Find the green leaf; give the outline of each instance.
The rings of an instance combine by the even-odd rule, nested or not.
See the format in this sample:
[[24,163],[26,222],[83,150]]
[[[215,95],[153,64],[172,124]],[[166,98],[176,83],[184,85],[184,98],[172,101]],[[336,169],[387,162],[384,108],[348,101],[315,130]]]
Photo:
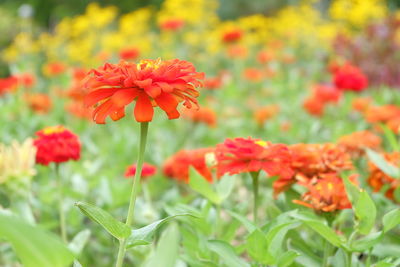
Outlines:
[[153,254],[148,262],[146,262],[145,267],[163,266],[164,267],[175,267],[178,258],[179,244],[180,235],[178,227],[175,223],[171,223],[168,227],[161,235],[160,239],[158,243],[154,254]]
[[297,252],[293,251],[286,251],[285,253],[278,258],[278,264],[277,262],[278,267],[286,267],[291,265],[298,256],[300,256],[301,255]]
[[366,191],[362,191],[354,207],[354,211],[356,216],[358,220],[358,223],[357,228],[360,233],[365,235],[369,233],[375,224],[376,214],[377,213],[375,204]]
[[69,241],[68,247],[75,255],[79,255],[82,251],[84,247],[89,239],[91,233],[90,230],[86,229],[77,234],[73,239],[70,243]]
[[305,225],[309,227],[320,235],[333,245],[338,247],[342,245],[342,241],[336,233],[322,221],[320,219],[314,218],[315,216],[310,214],[306,212],[300,212],[297,214],[293,214],[292,217],[296,218],[302,221]]
[[291,229],[298,227],[301,224],[298,222],[292,221],[284,223],[281,223],[269,229],[269,230],[266,236],[267,241],[268,245],[268,250],[270,254],[277,258],[277,257],[281,250],[283,241],[288,231]]
[[346,191],[346,193],[349,199],[353,206],[354,206],[356,202],[357,202],[361,191],[356,185],[351,182],[347,176],[344,176],[343,179]]
[[189,169],[190,174],[189,185],[192,189],[208,199],[208,200],[217,205],[221,203],[221,199],[219,195],[214,191],[211,185],[208,181],[206,181],[204,177],[199,174],[194,168],[190,167],[190,171]]
[[386,138],[389,142],[394,152],[395,151],[400,151],[400,145],[398,141],[397,140],[396,134],[385,125],[386,124],[381,123],[380,126],[383,130]]
[[366,149],[367,155],[370,160],[380,169],[386,174],[391,177],[398,179],[400,179],[400,169],[392,164],[386,161],[383,156],[382,156],[376,152],[370,149]]
[[177,215],[169,216],[161,220],[159,220],[139,229],[133,230],[127,240],[126,248],[131,248],[135,246],[142,245],[146,245],[151,244],[154,238],[155,233],[160,229],[160,227],[172,219],[177,217],[180,216],[189,216],[196,217],[190,214],[179,214],[181,215]]
[[237,256],[233,247],[229,244],[223,241],[217,240],[209,240],[207,243],[210,250],[214,251],[220,258],[223,263],[224,263],[223,266],[236,267],[250,267],[250,265],[244,261],[244,260]]
[[383,233],[381,231],[379,232],[373,233],[363,238],[353,241],[351,245],[350,243],[350,249],[353,251],[362,252],[367,250],[375,245],[381,241],[383,237]]
[[273,264],[274,262],[274,258],[268,251],[268,243],[267,239],[265,235],[261,230],[257,229],[256,229],[247,237],[246,242],[246,247],[247,251],[251,258],[260,263],[267,264]]
[[227,211],[230,215],[241,223],[247,230],[247,231],[251,233],[252,232],[257,229],[257,225],[256,227],[253,222],[250,221],[250,220],[243,216],[235,212],[228,210]]
[[117,220],[111,215],[107,212],[102,209],[95,206],[91,204],[83,202],[78,202],[74,204],[79,208],[81,212],[92,220],[96,222],[101,225],[104,229],[116,238],[120,240],[129,236],[131,232],[130,227],[123,223]]
[[225,175],[219,180],[216,186],[216,190],[220,200],[221,198],[221,202],[229,197],[234,187],[235,183],[235,176],[231,176]]
[[398,208],[386,213],[383,217],[383,225],[384,229],[383,230],[385,233],[389,231],[400,224],[400,209]]
[[71,251],[69,251],[59,238],[52,234],[45,231],[38,227],[28,224],[16,217],[4,213],[0,213],[0,238],[5,239],[10,242],[15,251],[16,254],[25,267],[60,267],[69,266],[73,261],[74,257]]

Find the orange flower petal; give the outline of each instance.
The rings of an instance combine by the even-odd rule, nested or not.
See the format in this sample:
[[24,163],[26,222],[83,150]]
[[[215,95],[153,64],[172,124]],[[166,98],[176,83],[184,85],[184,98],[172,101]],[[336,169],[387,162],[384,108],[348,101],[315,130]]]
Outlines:
[[147,122],[151,121],[153,117],[154,111],[153,107],[149,98],[145,93],[140,93],[137,100],[135,107],[134,112],[135,119],[139,122]]
[[103,89],[99,89],[89,93],[86,97],[84,101],[84,105],[87,106],[91,106],[97,103],[101,100],[102,100],[111,96],[120,89],[118,88],[107,88]]
[[175,97],[170,94],[162,92],[158,97],[154,99],[159,107],[164,110],[167,114],[169,119],[174,119],[179,118],[180,115],[178,111],[177,110],[178,102]]

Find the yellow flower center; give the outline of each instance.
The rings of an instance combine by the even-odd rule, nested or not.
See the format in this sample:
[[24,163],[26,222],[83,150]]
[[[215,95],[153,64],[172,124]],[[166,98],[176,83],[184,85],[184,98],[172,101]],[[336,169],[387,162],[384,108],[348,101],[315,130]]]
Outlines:
[[142,69],[141,70],[148,68],[154,69],[158,69],[160,66],[162,62],[160,58],[156,59],[158,60],[141,60],[137,65],[138,69]]
[[50,126],[52,127],[47,127],[42,130],[43,134],[48,135],[56,133],[60,133],[64,131],[66,129],[62,126]]
[[259,140],[254,143],[264,147],[268,146],[268,143],[267,142],[262,140]]

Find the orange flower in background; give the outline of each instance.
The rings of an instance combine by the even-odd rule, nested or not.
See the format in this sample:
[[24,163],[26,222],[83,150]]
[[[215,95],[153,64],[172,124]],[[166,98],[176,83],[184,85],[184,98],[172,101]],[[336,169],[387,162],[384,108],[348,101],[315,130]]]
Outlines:
[[[394,192],[400,185],[400,180],[387,175],[372,162],[368,162],[370,174],[368,178],[368,184],[372,187],[374,192],[378,192],[385,186],[389,187],[385,193],[385,197],[395,201]],[[396,166],[400,166],[400,152],[393,152],[391,153],[386,153],[382,154],[386,161]]]
[[318,177],[322,174],[327,173],[337,173],[346,170],[353,169],[353,165],[349,154],[338,146],[339,145],[329,143],[325,144],[305,144],[301,143],[289,146],[292,158],[291,164],[294,174],[292,177],[282,178],[282,177],[276,180],[273,185],[274,191],[274,195],[276,196],[280,193],[288,189],[290,186],[298,181],[306,181],[314,177]]
[[353,169],[353,165],[349,154],[341,149],[338,145],[330,143],[322,144],[304,144],[300,143],[289,146],[292,154],[292,167],[296,173],[301,173],[306,176],[311,177],[317,175],[321,173],[338,172],[345,170],[349,170]]
[[293,172],[290,166],[291,158],[289,150],[287,146],[282,144],[274,144],[257,139],[247,138],[237,138],[231,139],[227,138],[225,142],[216,146],[217,174],[219,177],[225,174],[233,175],[235,174],[249,172],[257,172],[263,170],[270,176],[277,176],[285,178],[292,177]]
[[[345,209],[350,209],[352,205],[347,196],[344,184],[342,179],[335,173],[328,173],[324,174],[321,174],[319,178],[310,180],[299,184],[305,186],[309,191],[302,195],[301,200],[293,200],[294,203],[302,205],[315,210],[319,212],[332,212]],[[354,182],[356,177],[354,176],[349,179]]]
[[259,82],[264,78],[264,73],[260,69],[254,68],[246,68],[243,73],[244,78],[248,80],[248,81]]
[[81,147],[80,142],[78,136],[62,126],[56,126],[52,127],[47,127],[40,131],[36,132],[37,137],[34,141],[34,145],[35,145],[37,149],[36,158],[36,163],[47,166],[49,163],[53,162],[58,164],[64,162],[71,160],[79,160]]
[[190,109],[184,111],[183,114],[185,118],[190,120],[196,123],[204,123],[211,127],[215,127],[217,122],[217,116],[213,109],[206,107],[200,107],[200,109],[196,110]]
[[[157,169],[155,166],[148,163],[143,163],[141,175],[141,179],[142,178],[146,179],[152,176],[154,176],[157,171]],[[136,173],[136,164],[135,164],[128,166],[125,172],[124,176],[127,178],[134,177]]]
[[180,102],[188,109],[198,105],[196,98],[199,94],[196,88],[202,86],[201,80],[204,78],[204,73],[196,72],[195,68],[192,63],[176,59],[172,60],[163,61],[159,60],[144,60],[137,64],[123,61],[118,64],[107,63],[103,66],[90,71],[85,86],[90,92],[85,98],[85,102],[86,106],[98,105],[93,113],[93,118],[96,123],[100,124],[104,124],[107,116],[110,116],[114,121],[120,119],[125,116],[125,106],[135,101],[134,115],[137,122],[148,122],[152,120],[155,106],[159,107],[167,113],[169,119],[175,119],[180,117],[177,107]]
[[186,150],[182,150],[173,155],[165,161],[163,168],[163,172],[166,176],[177,180],[182,182],[189,183],[189,167],[192,167],[198,172],[209,182],[213,182],[212,172],[209,166],[207,166],[206,159],[206,155],[214,152],[214,148],[200,148],[202,149]]
[[10,76],[6,78],[0,78],[0,96],[1,96],[6,93],[12,92],[13,91],[17,88],[18,84],[18,78],[14,76]]
[[359,92],[367,88],[368,84],[368,82],[367,78],[362,72],[360,69],[350,64],[345,64],[337,69],[335,73],[334,72],[333,82],[338,89],[343,90],[347,90]]
[[361,131],[355,132],[351,134],[343,136],[338,140],[338,145],[342,148],[348,153],[356,157],[363,155],[365,148],[376,149],[380,148],[382,141],[380,137],[369,131],[365,130],[366,131]]
[[275,57],[273,53],[268,51],[263,50],[261,51],[257,54],[257,61],[261,64],[265,64],[269,62],[275,58],[273,57]]
[[324,111],[324,107],[325,107],[324,103],[320,100],[314,97],[308,97],[303,103],[303,108],[311,115],[313,115],[319,117],[323,115]]
[[65,72],[66,68],[66,66],[61,62],[52,62],[45,64],[43,67],[43,73],[47,76],[56,76],[61,74]]
[[36,78],[33,74],[29,73],[24,73],[17,76],[19,83],[23,85],[24,87],[28,88],[32,88],[36,82]]
[[367,109],[365,113],[365,118],[369,123],[386,122],[392,119],[400,117],[400,107],[393,105],[384,105],[382,106],[372,106]]
[[372,102],[372,98],[368,97],[357,97],[352,100],[352,106],[353,110],[355,110],[361,112],[365,112],[370,106]]
[[258,109],[254,112],[253,116],[255,120],[260,127],[264,125],[265,121],[266,121],[276,116],[276,115],[279,111],[279,106],[277,105],[270,105]]
[[138,58],[140,54],[139,49],[138,49],[134,47],[126,47],[128,48],[124,48],[119,51],[119,55],[120,59],[125,60],[134,60]]
[[395,133],[397,134],[400,133],[400,115],[399,117],[393,118],[387,121],[386,126]]
[[225,43],[233,43],[238,41],[242,39],[243,35],[243,31],[239,29],[233,29],[228,31],[227,31],[222,34],[222,41]]
[[248,54],[248,50],[245,46],[239,45],[232,45],[227,48],[227,53],[228,57],[233,58],[242,59],[246,58]]
[[205,78],[204,83],[204,88],[210,90],[215,90],[221,88],[222,84],[222,80],[221,78],[217,76],[218,77],[209,77]]
[[162,21],[159,25],[162,30],[169,31],[177,31],[183,28],[185,24],[185,21],[182,19],[176,18],[173,18],[169,19]]
[[50,97],[46,94],[40,93],[37,93],[33,94],[29,94],[25,96],[25,99],[29,106],[34,112],[41,113],[47,113],[51,110],[52,106],[52,102]]
[[67,104],[66,103],[65,110],[67,111],[74,116],[78,118],[89,120],[91,120],[93,111],[94,109],[90,107],[90,108],[85,107],[82,102],[76,101],[74,101]]

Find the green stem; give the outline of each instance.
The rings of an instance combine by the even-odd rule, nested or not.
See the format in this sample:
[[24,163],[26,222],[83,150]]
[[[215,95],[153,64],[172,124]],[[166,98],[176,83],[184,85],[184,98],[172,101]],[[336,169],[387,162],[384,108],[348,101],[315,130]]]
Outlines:
[[62,239],[64,243],[68,243],[68,241],[66,229],[66,222],[64,206],[64,202],[63,185],[62,177],[61,177],[59,169],[59,164],[55,163],[55,170],[57,182],[58,192],[59,211],[60,229]]
[[327,267],[329,266],[328,262],[328,258],[330,257],[331,246],[329,242],[325,240],[324,245],[324,249],[323,260],[322,267]]
[[259,197],[258,191],[259,187],[259,172],[250,172],[253,182],[253,201],[254,199],[253,206],[253,219],[255,224],[257,224],[258,219],[258,215]]
[[368,251],[368,257],[367,255],[366,265],[364,266],[369,267],[371,266],[372,249],[371,247]]
[[[140,124],[140,136],[139,153],[136,168],[136,172],[133,181],[132,189],[130,198],[130,202],[126,221],[126,225],[130,226],[132,225],[135,206],[136,199],[138,191],[140,184],[140,179],[142,171],[142,168],[144,160],[144,156],[146,145],[148,129],[148,122],[144,122]],[[119,248],[115,267],[122,267],[126,250],[125,249],[127,239],[125,238],[120,241]]]

